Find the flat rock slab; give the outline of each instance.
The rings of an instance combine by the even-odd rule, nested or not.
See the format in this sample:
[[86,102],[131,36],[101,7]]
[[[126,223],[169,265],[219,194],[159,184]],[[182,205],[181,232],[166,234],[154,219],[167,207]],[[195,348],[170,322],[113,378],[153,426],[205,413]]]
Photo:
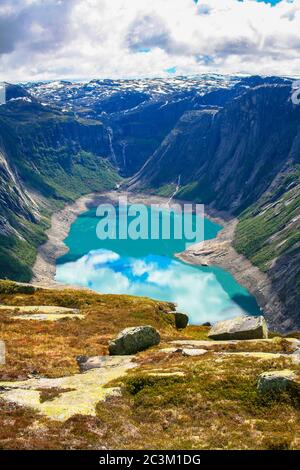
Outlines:
[[[245,344],[245,340],[222,340],[218,341],[208,340],[175,340],[170,342],[172,345],[184,348],[190,348],[212,350],[218,351],[224,348],[231,347],[238,348]],[[274,338],[272,339],[261,339],[247,340],[247,344],[251,345],[258,348],[262,347],[267,344],[275,344],[278,340],[278,338]],[[290,338],[284,338],[285,342],[289,343],[291,350],[294,351],[298,349],[299,345],[298,339]]]
[[12,306],[0,305],[0,311],[10,311],[16,314],[11,317],[16,320],[25,320],[48,321],[57,321],[61,319],[83,319],[86,317],[81,314],[79,309],[53,306]]
[[207,349],[187,348],[179,348],[173,347],[175,348],[165,348],[160,350],[160,352],[166,353],[169,354],[174,354],[176,353],[184,355],[182,356],[186,356],[193,357],[200,356],[207,353],[208,351]]
[[5,363],[5,358],[6,350],[4,341],[0,340],[0,365],[4,365]]
[[[35,378],[24,381],[12,382],[0,382],[0,398],[8,402],[12,402],[22,406],[30,407],[50,418],[54,420],[64,421],[77,414],[96,416],[95,408],[99,401],[104,401],[108,396],[112,396],[119,393],[119,388],[113,387],[106,387],[110,382],[125,375],[127,371],[137,366],[130,358],[124,357],[114,357],[100,368],[92,370],[82,374],[76,374],[71,376],[53,379],[45,378]],[[43,390],[51,391],[52,388],[59,392],[61,388],[61,394],[50,400],[41,402],[41,395]]]
[[14,315],[13,314],[12,319],[17,320],[23,320],[44,321],[58,321],[64,319],[81,319],[81,320],[85,318],[85,316],[80,314],[24,314],[22,315]]
[[185,348],[201,349],[212,350],[218,349],[219,345],[228,346],[238,344],[238,342],[236,341],[220,341],[216,342],[207,340],[175,340],[170,343],[171,344]]
[[[120,363],[120,360],[118,360],[118,356],[92,356],[90,357],[84,356],[77,357],[77,362],[79,366],[81,372],[85,372],[90,370],[95,369],[106,367],[112,368],[119,367]],[[133,360],[132,356],[122,356],[122,361],[127,359],[130,363]]]
[[300,386],[300,384],[294,371],[287,369],[286,370],[276,371],[271,371],[263,373],[259,376],[257,388],[260,393],[276,392],[280,392],[285,391],[294,386]]
[[182,354],[183,356],[192,357],[196,357],[201,356],[205,354],[207,354],[208,351],[204,349],[184,348],[186,349],[182,349]]
[[214,340],[239,340],[260,339],[264,339],[268,337],[268,330],[266,322],[263,316],[253,317],[255,316],[240,316],[227,320],[218,322],[213,326],[208,335],[208,337]]

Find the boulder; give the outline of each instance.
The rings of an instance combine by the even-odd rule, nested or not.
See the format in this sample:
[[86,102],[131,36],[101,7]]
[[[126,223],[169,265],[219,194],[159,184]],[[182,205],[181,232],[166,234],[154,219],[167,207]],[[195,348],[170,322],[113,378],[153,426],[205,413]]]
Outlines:
[[218,322],[213,326],[208,335],[209,339],[220,340],[242,340],[259,339],[263,339],[268,337],[268,330],[266,322],[263,316],[253,317],[255,316],[242,316],[223,321]]
[[263,373],[259,376],[257,388],[260,393],[277,392],[285,391],[292,387],[292,386],[297,384],[296,377],[295,373],[287,368],[286,370],[276,371],[271,371]]
[[187,327],[189,320],[189,319],[188,315],[179,312],[175,312],[174,314],[175,318],[175,325],[177,329],[183,329]]
[[205,322],[200,326],[210,327],[213,325],[209,322]]
[[118,336],[113,340],[109,344],[109,351],[110,355],[131,355],[149,348],[150,347],[159,344],[160,340],[160,336],[158,332],[151,326],[141,326],[137,327],[127,328],[120,332]]
[[177,329],[183,329],[187,327],[189,320],[189,318],[187,314],[178,312],[176,311],[170,311],[166,313],[173,315],[175,320],[175,325]]
[[4,365],[5,363],[5,345],[4,341],[1,341],[0,339],[0,365]]

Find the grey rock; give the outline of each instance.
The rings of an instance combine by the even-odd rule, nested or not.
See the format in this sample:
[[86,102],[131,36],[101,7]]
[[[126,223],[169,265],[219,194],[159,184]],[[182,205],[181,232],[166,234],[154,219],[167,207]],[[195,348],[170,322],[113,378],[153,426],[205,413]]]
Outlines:
[[5,356],[6,350],[4,341],[0,340],[0,365],[4,365],[5,363]]
[[271,371],[263,373],[259,376],[257,388],[260,393],[274,392],[278,392],[285,391],[293,385],[296,385],[296,376],[294,372],[288,369],[284,370],[278,371]]
[[170,314],[174,315],[176,329],[183,329],[187,327],[189,320],[189,318],[187,314],[178,312],[176,311],[169,311],[168,314]]
[[[86,372],[93,369],[97,369],[101,368],[102,369],[118,367],[123,364],[126,359],[126,355],[119,358],[117,356],[111,357],[113,356],[90,356],[92,357],[84,356],[78,356],[76,359],[81,372]],[[128,356],[129,363],[132,359],[132,357]]]
[[196,357],[201,356],[207,353],[208,351],[204,349],[191,349],[185,348],[187,349],[182,349],[182,355],[188,357]]
[[177,329],[183,329],[187,327],[189,320],[189,319],[188,315],[179,312],[175,312],[175,324]]
[[191,357],[195,357],[200,356],[207,353],[208,352],[206,349],[186,348],[164,348],[166,349],[161,349],[160,352],[163,352],[169,354],[181,354],[182,356]]
[[127,328],[120,332],[116,339],[112,340],[109,344],[109,351],[110,355],[131,355],[136,353],[147,349],[152,346],[159,344],[160,340],[160,336],[153,326],[140,326],[138,327]]
[[265,320],[263,316],[253,317],[255,316],[242,316],[223,321],[218,322],[213,326],[208,335],[209,338],[216,340],[242,340],[259,339],[263,339],[268,337],[268,328]]

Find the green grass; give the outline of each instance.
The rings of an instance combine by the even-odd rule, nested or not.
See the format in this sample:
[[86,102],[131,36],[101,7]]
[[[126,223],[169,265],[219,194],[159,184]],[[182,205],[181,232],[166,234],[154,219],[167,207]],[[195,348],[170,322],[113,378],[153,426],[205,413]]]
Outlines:
[[[11,167],[15,166],[25,186],[38,194],[39,212],[38,218],[30,212],[29,205],[19,210],[22,205],[19,194],[13,189],[10,183],[1,182],[0,195],[3,194],[5,204],[1,204],[0,215],[13,229],[12,233],[0,235],[0,277],[27,282],[33,277],[31,270],[36,257],[37,247],[46,241],[45,231],[49,226],[51,214],[62,207],[65,203],[73,201],[84,194],[112,189],[120,179],[116,171],[105,157],[85,149],[88,140],[93,147],[93,136],[104,131],[100,121],[88,121],[63,114],[54,109],[44,108],[36,104],[26,105],[15,101],[15,104],[0,110],[0,124],[5,144],[6,157]],[[32,120],[33,111],[36,119]]]
[[299,220],[297,223],[297,218],[300,214],[300,170],[298,167],[295,172],[286,176],[286,177],[274,192],[267,194],[257,203],[245,211],[240,217],[235,236],[235,247],[237,251],[243,254],[262,270],[267,272],[273,260],[288,252],[292,252],[300,241]]

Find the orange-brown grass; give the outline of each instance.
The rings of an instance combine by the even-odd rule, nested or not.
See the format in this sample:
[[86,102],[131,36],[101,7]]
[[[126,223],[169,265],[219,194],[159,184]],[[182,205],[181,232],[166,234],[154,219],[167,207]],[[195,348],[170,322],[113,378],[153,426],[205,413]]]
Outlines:
[[16,286],[13,290],[9,282],[10,293],[1,293],[1,280],[0,283],[0,303],[6,305],[24,306],[28,305],[32,306],[45,305],[80,309],[80,313],[85,315],[85,319],[62,319],[56,322],[46,321],[14,320],[12,312],[0,311],[0,339],[5,341],[7,350],[6,365],[0,367],[0,379],[5,380],[26,378],[29,374],[38,374],[50,377],[58,377],[78,372],[76,356],[83,355],[100,355],[107,354],[107,346],[110,339],[127,327],[149,324],[158,329],[162,337],[162,341],[188,337],[202,339],[206,337],[209,328],[192,326],[181,332],[176,330],[173,315],[166,313],[174,308],[172,304],[155,301],[147,298],[113,295],[101,295],[85,290],[59,290],[37,289],[33,292],[25,293],[18,291]]
[[[137,355],[138,367],[114,384],[121,387],[122,393],[119,397],[111,397],[97,405],[96,416],[75,416],[64,422],[52,421],[30,409],[0,400],[0,449],[300,449],[300,411],[298,395],[287,394],[260,396],[257,391],[257,381],[259,374],[265,371],[289,368],[291,364],[287,357],[265,360],[255,359],[251,357],[218,355],[211,352],[199,357],[183,357],[180,353],[164,354],[156,347]],[[146,324],[152,325],[160,331],[163,345],[174,339],[205,339],[209,328],[189,326],[184,332],[175,330],[173,317],[165,313],[173,307],[168,304],[147,299],[124,296],[98,295],[87,291],[71,290],[40,290],[25,293],[9,286],[10,292],[0,292],[0,303],[11,305],[53,305],[78,308],[87,317],[83,320],[62,320],[58,322],[42,322],[13,320],[11,312],[0,312],[0,338],[7,343],[7,364],[0,367],[0,378],[9,380],[25,378],[34,373],[51,377],[77,373],[76,356],[106,354],[108,340],[125,327]],[[284,338],[268,344],[266,351],[275,352],[287,350]],[[41,400],[51,400],[64,390],[51,389],[42,391]],[[240,343],[239,350],[257,350],[258,346],[253,343]],[[300,367],[293,365],[293,369],[300,374]],[[162,375],[179,371],[180,375]]]
[[0,339],[5,341],[7,350],[6,365],[0,367],[0,379],[5,380],[25,378],[30,374],[39,374],[44,376],[53,377],[68,375],[78,371],[76,356],[81,355],[101,355],[106,354],[108,341],[123,329],[127,327],[149,324],[155,326],[160,332],[164,340],[172,339],[183,335],[175,329],[173,316],[164,313],[172,308],[170,304],[154,301],[149,299],[114,295],[99,295],[88,291],[72,290],[48,290],[38,289],[34,294],[0,294],[0,300],[1,304],[18,306],[33,305],[43,305],[79,308],[81,314],[85,315],[85,319],[62,319],[56,322],[44,321],[12,320],[12,312],[0,311]]
[[[155,362],[145,360],[125,378],[115,383],[122,387],[123,393],[118,397],[111,397],[105,402],[99,402],[96,417],[75,416],[63,423],[48,420],[28,410],[1,402],[0,425],[0,448],[35,449],[300,449],[300,413],[299,400],[287,394],[260,396],[257,391],[257,379],[259,374],[265,371],[280,368],[285,368],[290,364],[285,357],[276,361],[254,361],[250,358],[236,357],[221,357],[209,353],[199,358],[182,357],[178,354],[156,355]],[[166,372],[184,372],[184,376],[154,376],[148,374],[155,371]],[[153,354],[149,350],[148,359]]]

